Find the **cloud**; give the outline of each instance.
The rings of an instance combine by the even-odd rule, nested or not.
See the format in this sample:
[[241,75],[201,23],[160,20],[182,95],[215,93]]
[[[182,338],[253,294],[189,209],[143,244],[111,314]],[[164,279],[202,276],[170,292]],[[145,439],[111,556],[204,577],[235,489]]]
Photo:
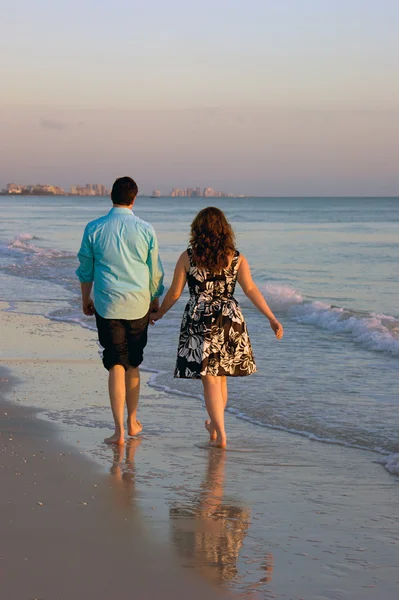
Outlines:
[[41,118],[40,123],[41,127],[45,129],[59,130],[63,130],[69,127],[69,123],[58,120],[52,119],[47,119]]

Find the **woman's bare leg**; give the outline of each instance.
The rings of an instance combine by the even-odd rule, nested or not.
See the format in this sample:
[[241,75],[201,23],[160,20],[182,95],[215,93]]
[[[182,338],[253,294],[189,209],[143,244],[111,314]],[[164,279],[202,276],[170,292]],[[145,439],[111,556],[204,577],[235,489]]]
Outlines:
[[[228,395],[227,378],[226,376],[220,376],[221,389],[221,393],[222,393],[224,409],[226,408],[228,399]],[[205,427],[209,433],[211,442],[217,439],[217,435],[215,427],[210,419],[205,421]]]
[[205,405],[212,424],[216,432],[216,439],[210,443],[216,447],[225,448],[226,446],[226,437],[224,421],[224,401],[222,392],[221,377],[206,375],[202,377],[202,381],[204,390]]
[[228,393],[227,378],[226,376],[222,376],[221,379],[222,397],[223,395],[224,408],[226,408],[228,400]]

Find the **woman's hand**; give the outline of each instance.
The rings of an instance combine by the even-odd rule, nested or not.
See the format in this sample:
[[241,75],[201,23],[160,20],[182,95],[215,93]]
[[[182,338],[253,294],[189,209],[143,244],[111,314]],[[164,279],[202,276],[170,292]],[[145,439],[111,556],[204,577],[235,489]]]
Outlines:
[[149,319],[149,323],[152,325],[154,325],[156,321],[160,320],[162,317],[162,315],[158,312],[151,312],[150,315]]
[[280,322],[276,319],[272,319],[271,321],[270,319],[270,325],[277,339],[281,339],[283,336],[284,332],[283,327]]

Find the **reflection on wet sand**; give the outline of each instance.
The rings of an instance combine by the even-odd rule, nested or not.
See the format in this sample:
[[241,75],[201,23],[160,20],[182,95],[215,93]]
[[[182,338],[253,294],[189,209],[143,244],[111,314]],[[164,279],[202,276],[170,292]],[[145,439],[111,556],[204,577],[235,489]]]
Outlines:
[[129,438],[125,446],[112,445],[113,455],[113,461],[110,470],[110,472],[116,485],[112,486],[116,493],[115,496],[119,505],[127,509],[131,509],[133,505],[135,490],[135,467],[134,463],[135,453],[138,447],[141,443],[141,438]]
[[226,457],[226,453],[210,449],[206,474],[198,495],[182,504],[173,503],[170,509],[170,514],[173,542],[176,547],[185,567],[193,567],[209,580],[216,584],[227,583],[238,575],[237,564],[238,556],[250,524],[250,509],[245,506],[234,505],[224,501],[224,476]]

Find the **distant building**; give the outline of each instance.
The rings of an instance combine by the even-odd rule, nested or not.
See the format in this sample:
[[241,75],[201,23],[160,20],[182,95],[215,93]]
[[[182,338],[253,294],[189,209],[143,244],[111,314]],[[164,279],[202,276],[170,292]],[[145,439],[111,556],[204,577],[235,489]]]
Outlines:
[[186,190],[178,188],[173,188],[171,194],[169,194],[173,197],[182,197],[186,196]]
[[[200,187],[193,188],[189,187],[184,189],[178,188],[173,188],[169,195],[172,197],[230,197],[234,197],[234,195],[226,192],[218,191],[211,187],[204,187],[202,194]],[[153,195],[156,194],[154,190]]]
[[65,195],[65,191],[60,187],[46,184],[27,185],[15,184],[7,184],[6,189],[6,193],[10,194],[33,195]]
[[85,186],[75,185],[70,187],[70,195],[87,196],[106,196],[109,194],[109,190],[102,184],[86,184]]
[[22,186],[19,185],[19,184],[9,183],[11,184],[7,184],[6,189],[7,193],[12,194],[21,194],[22,192]]
[[161,194],[160,190],[153,190],[151,196],[153,198],[158,198],[162,195]]

